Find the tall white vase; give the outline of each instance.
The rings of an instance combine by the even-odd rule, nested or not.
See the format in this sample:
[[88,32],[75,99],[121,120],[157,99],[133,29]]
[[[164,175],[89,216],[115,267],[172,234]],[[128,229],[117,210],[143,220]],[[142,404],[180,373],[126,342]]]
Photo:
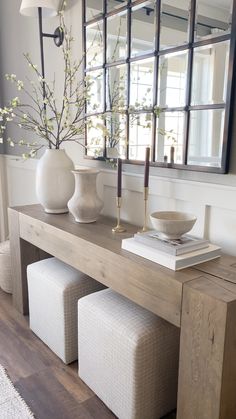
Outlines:
[[74,166],[72,161],[63,149],[47,149],[44,154],[40,159],[37,166],[36,175],[36,194],[40,203],[44,208],[45,212],[57,214],[69,212],[68,211],[67,203],[73,194],[75,182],[74,181],[74,177],[72,173]]
[[75,191],[73,196],[68,203],[69,210],[75,218],[76,222],[83,223],[91,223],[96,221],[103,207],[103,203],[99,197],[97,193],[96,182],[99,171],[92,169],[82,169],[78,170],[73,171],[75,178]]

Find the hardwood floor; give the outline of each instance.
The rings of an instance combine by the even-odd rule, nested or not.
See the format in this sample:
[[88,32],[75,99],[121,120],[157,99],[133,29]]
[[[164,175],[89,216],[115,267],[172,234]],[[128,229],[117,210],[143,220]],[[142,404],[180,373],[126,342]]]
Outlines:
[[[6,294],[0,290],[0,363],[6,368],[9,375],[14,384],[35,415],[36,419],[114,419],[115,417],[110,411],[79,378],[77,372],[78,366],[77,362],[73,363],[68,366],[64,365],[30,330],[28,326],[28,319],[17,312],[12,306],[12,299],[10,295]],[[170,415],[167,419],[174,419],[176,415]]]

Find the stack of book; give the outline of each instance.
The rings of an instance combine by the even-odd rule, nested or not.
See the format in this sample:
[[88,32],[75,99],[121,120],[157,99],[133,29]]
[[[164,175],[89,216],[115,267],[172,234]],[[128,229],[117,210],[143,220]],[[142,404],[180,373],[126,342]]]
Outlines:
[[206,240],[197,238],[190,235],[185,235],[177,240],[165,239],[160,234],[155,231],[147,231],[149,232],[135,234],[134,237],[122,240],[122,249],[129,251],[154,262],[167,267],[173,270],[178,270],[216,258],[221,255],[221,248],[215,245],[211,244]]

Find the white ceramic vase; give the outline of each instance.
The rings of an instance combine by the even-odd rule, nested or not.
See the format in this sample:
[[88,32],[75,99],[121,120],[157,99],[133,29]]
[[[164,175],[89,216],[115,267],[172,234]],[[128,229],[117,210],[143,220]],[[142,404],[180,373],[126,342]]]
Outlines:
[[75,182],[74,181],[74,177],[72,173],[74,166],[72,161],[63,149],[47,149],[44,154],[40,159],[37,166],[36,175],[36,194],[39,202],[44,208],[45,212],[57,214],[69,212],[68,211],[67,203],[73,194]]
[[115,159],[119,157],[119,152],[117,148],[115,147],[107,147],[106,152],[107,158]]
[[99,171],[92,169],[81,169],[77,170],[74,170],[73,173],[75,177],[75,190],[74,194],[68,203],[69,210],[75,218],[76,222],[83,223],[91,223],[96,221],[103,207],[103,203],[98,196],[97,191],[96,182]]

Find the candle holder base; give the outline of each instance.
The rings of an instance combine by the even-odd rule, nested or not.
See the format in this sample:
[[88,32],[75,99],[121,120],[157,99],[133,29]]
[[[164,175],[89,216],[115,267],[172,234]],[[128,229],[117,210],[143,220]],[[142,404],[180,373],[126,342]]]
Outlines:
[[121,225],[117,225],[116,227],[112,228],[112,232],[115,233],[121,233],[126,232],[126,229]]
[[144,223],[141,231],[138,231],[138,234],[144,233],[150,230],[149,229],[147,226],[147,211],[148,195],[149,189],[148,187],[144,187]]
[[150,230],[150,229],[144,226],[141,230],[137,232],[139,234],[144,233]]
[[122,233],[126,231],[126,230],[120,223],[120,217],[121,201],[121,197],[117,197],[116,199],[117,209],[117,223],[116,227],[112,228],[112,232],[115,233]]

